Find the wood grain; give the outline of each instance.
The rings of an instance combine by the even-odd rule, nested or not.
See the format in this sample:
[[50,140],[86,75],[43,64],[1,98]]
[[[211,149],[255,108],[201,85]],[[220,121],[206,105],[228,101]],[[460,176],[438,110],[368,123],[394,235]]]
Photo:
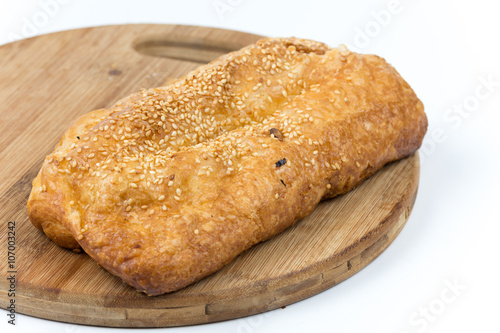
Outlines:
[[4,248],[0,249],[0,304],[4,309],[8,302],[7,221],[16,221],[16,260],[17,280],[15,301],[19,312],[47,319],[92,325],[123,327],[161,327],[214,322],[258,313],[291,304],[330,288],[356,273],[384,251],[403,227],[409,216],[418,188],[419,160],[416,154],[387,166],[355,190],[335,199],[322,202],[312,214],[276,237],[250,249],[220,271],[182,290],[157,297],[146,297],[102,269],[84,253],[77,253],[59,248],[28,222],[26,207],[32,180],[36,175],[45,156],[49,154],[69,124],[78,116],[92,110],[109,106],[119,99],[144,87],[160,86],[225,53],[256,41],[260,36],[225,30],[197,27],[166,25],[127,25],[81,29],[42,36],[0,46],[0,238]]

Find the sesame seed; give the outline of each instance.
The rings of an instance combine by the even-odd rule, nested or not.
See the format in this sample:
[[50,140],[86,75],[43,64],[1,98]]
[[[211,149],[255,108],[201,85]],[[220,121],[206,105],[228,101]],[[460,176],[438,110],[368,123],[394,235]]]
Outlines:
[[180,201],[180,197],[176,196],[174,196],[174,198],[176,201]]
[[194,234],[199,234],[199,230],[197,229],[195,229],[194,232]]
[[326,187],[327,189],[331,189],[331,184],[327,184]]
[[162,195],[158,197],[159,202],[160,201],[165,199],[165,195]]
[[175,183],[173,181],[169,181],[167,185],[168,187],[169,185],[169,187],[173,185]]

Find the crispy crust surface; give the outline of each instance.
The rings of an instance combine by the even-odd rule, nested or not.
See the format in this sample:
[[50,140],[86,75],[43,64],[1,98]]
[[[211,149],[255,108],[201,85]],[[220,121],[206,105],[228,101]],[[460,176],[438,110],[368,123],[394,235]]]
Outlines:
[[58,245],[74,249],[80,247],[103,267],[139,290],[152,296],[182,288],[218,270],[246,249],[277,234],[311,212],[319,201],[347,192],[389,162],[405,157],[419,148],[428,125],[422,104],[409,86],[391,66],[377,56],[355,54],[344,48],[332,49],[322,43],[292,38],[263,39],[239,51],[228,54],[196,70],[168,86],[142,91],[119,102],[110,109],[98,110],[83,116],[67,131],[53,153],[47,157],[36,179],[28,203],[30,220]]

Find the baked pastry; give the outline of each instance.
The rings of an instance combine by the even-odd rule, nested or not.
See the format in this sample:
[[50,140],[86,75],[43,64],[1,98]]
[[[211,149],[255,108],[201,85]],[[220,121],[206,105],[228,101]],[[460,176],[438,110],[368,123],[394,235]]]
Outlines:
[[60,246],[75,249],[80,247],[103,267],[137,289],[151,295],[157,295],[182,288],[218,270],[248,248],[275,235],[309,214],[320,201],[349,191],[387,163],[408,156],[419,148],[428,125],[422,104],[410,87],[391,66],[378,56],[354,54],[344,47],[332,49],[322,43],[294,38],[270,38],[223,56],[165,87],[143,90],[119,102],[109,109],[98,110],[82,116],[64,135],[53,153],[48,156],[34,182],[28,205],[29,216],[33,224]]

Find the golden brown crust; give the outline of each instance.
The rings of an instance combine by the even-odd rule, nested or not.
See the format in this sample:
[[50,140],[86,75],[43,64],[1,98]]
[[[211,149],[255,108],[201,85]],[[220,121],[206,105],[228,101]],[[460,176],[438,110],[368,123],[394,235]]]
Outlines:
[[168,86],[143,91],[124,100],[108,110],[99,110],[93,117],[85,116],[69,129],[54,152],[48,156],[34,183],[28,204],[30,220],[59,245],[71,248],[81,247],[102,266],[136,288],[151,296],[179,289],[216,271],[246,249],[277,234],[311,212],[320,200],[347,192],[389,162],[409,155],[420,147],[427,125],[422,104],[409,86],[390,65],[377,56],[351,53],[346,48],[332,49],[320,43],[295,38],[267,39],[222,57]]

